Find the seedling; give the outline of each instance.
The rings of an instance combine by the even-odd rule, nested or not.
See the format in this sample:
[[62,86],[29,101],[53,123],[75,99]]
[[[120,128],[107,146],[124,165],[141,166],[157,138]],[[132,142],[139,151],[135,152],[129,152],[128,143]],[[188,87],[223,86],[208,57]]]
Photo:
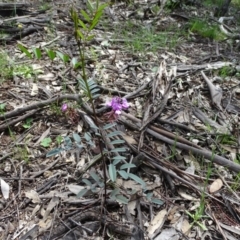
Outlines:
[[48,138],[44,138],[41,142],[40,145],[47,148],[48,147],[49,147],[52,141],[52,140],[49,136]]

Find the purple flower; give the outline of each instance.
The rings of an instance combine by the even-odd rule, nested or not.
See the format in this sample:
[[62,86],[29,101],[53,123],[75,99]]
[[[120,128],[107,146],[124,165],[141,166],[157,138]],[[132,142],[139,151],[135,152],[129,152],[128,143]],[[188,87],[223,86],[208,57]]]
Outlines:
[[129,104],[125,98],[117,97],[113,97],[111,101],[107,102],[106,105],[112,108],[112,110],[116,113],[114,114],[119,114],[117,115],[121,114],[121,110],[123,109],[127,109],[129,106]]
[[65,112],[66,111],[68,107],[66,103],[64,103],[61,108],[62,112]]

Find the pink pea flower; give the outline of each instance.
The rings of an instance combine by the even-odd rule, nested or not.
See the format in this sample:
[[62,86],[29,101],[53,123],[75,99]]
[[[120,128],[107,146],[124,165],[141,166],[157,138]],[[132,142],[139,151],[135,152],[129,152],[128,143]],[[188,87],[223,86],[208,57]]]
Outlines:
[[62,112],[65,112],[66,111],[68,107],[66,103],[64,103],[61,108]]
[[123,109],[127,109],[129,106],[129,104],[125,98],[117,97],[113,97],[112,100],[107,102],[106,105],[110,107],[111,107],[115,114],[119,115],[120,113],[121,115],[121,110]]

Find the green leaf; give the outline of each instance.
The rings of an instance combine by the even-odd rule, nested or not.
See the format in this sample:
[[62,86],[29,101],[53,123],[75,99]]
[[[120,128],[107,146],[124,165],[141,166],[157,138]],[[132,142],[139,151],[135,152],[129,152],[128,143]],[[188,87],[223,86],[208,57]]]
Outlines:
[[122,132],[120,131],[115,131],[113,132],[112,132],[108,134],[107,133],[107,137],[111,138],[111,137],[119,135],[122,135]]
[[116,126],[116,124],[114,121],[113,123],[109,123],[103,126],[103,129],[106,130],[115,126]]
[[5,103],[1,103],[0,106],[0,111],[3,111],[5,109],[6,105]]
[[127,164],[123,164],[120,168],[121,169],[132,168],[136,167],[136,165],[131,163],[125,163]]
[[[117,156],[115,156],[111,159],[114,159],[114,161],[119,161],[120,160],[121,161],[126,159],[126,157],[119,155]],[[116,165],[115,163],[114,165]]]
[[44,147],[49,147],[52,141],[50,137],[46,138],[45,138],[41,141],[40,145]]
[[38,48],[33,48],[33,53],[34,53],[36,58],[39,59],[41,58],[42,54],[41,55],[41,50]]
[[53,61],[56,56],[56,52],[55,52],[50,49],[46,49],[48,48],[44,49],[46,50],[47,54],[51,61]]
[[90,18],[88,14],[83,10],[81,10],[81,13],[85,20],[88,22],[90,21]]
[[89,190],[90,189],[85,188],[87,189],[83,189],[77,194],[77,198],[80,198],[84,196]]
[[58,154],[64,150],[63,148],[57,148],[53,149],[46,154],[46,156],[47,158]]
[[110,4],[104,3],[106,4],[102,4],[98,7],[97,11],[102,11]]
[[125,197],[122,195],[117,195],[115,196],[117,201],[120,203],[127,204],[129,200]]
[[83,182],[90,187],[92,186],[92,183],[87,179],[82,179],[82,183]]
[[94,11],[94,7],[91,1],[92,0],[87,0],[87,7],[89,11],[93,12]]
[[165,203],[161,200],[156,198],[151,198],[151,202],[159,205],[163,205]]
[[81,63],[77,61],[79,60],[75,57],[73,57],[71,61],[72,64],[75,69],[79,67],[80,65],[81,67]]
[[64,136],[64,144],[68,149],[72,147],[72,139],[71,141],[70,137],[66,136],[65,138]]
[[84,38],[84,36],[80,30],[79,29],[76,31],[79,38],[83,40]]
[[153,197],[153,192],[149,192],[151,193],[147,193],[146,196],[149,201],[151,201],[152,195]]
[[116,195],[117,194],[119,194],[120,190],[117,188],[116,188],[111,192],[110,196],[112,197]]
[[116,148],[114,149],[113,149],[109,152],[126,152],[126,149],[124,148]]
[[85,138],[87,142],[91,141],[92,138],[90,133],[88,132],[87,131],[84,135],[84,139]]
[[65,54],[64,54],[61,52],[57,51],[56,53],[58,57],[59,55],[59,57],[64,63],[68,62],[69,58],[69,56]]
[[124,179],[128,179],[129,175],[126,171],[122,170],[118,171],[118,172]]
[[206,226],[203,224],[199,222],[195,222],[203,229],[201,230],[207,231],[208,230]]
[[88,29],[86,25],[85,26],[84,22],[79,19],[78,18],[78,22],[85,31],[89,30]]
[[60,145],[63,140],[63,137],[61,136],[57,136],[56,139],[58,145]]
[[32,55],[31,54],[23,45],[19,44],[17,45],[20,50],[24,53],[25,53],[25,55],[32,59]]
[[91,172],[89,173],[91,176],[97,183],[100,187],[104,187],[104,184],[96,174],[95,172]]
[[115,159],[112,164],[115,165],[117,165],[120,161],[121,163],[121,159]]
[[29,129],[31,126],[33,119],[31,118],[27,118],[24,124],[23,123],[23,127],[26,129]]
[[96,36],[94,35],[89,35],[86,39],[86,41],[90,41]]
[[81,143],[81,138],[77,133],[73,133],[73,138],[77,143]]
[[115,165],[111,164],[109,164],[109,175],[110,179],[114,182],[116,181],[116,176],[117,176],[116,172],[116,168]]
[[142,187],[145,187],[146,185],[146,183],[140,178],[134,174],[130,173],[128,174],[130,178],[134,180],[136,182],[142,185]]
[[123,140],[118,139],[118,140],[111,141],[111,143],[112,145],[117,144],[122,144],[126,142]]

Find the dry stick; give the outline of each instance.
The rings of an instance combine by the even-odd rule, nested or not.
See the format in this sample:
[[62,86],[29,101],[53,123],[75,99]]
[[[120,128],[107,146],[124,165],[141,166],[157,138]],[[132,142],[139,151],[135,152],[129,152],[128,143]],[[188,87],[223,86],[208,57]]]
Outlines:
[[34,110],[24,115],[19,117],[19,118],[9,121],[8,121],[4,124],[0,125],[0,131],[4,130],[13,125],[19,122],[24,120],[29,117],[33,115],[37,112],[38,112],[38,110]]
[[[93,113],[90,107],[86,103],[82,102],[82,100],[81,95],[77,94],[68,94],[64,95],[60,95],[56,97],[43,101],[32,104],[25,107],[14,110],[7,113],[3,115],[0,115],[0,120],[4,120],[9,118],[17,116],[27,111],[44,107],[45,106],[49,105],[54,102],[61,102],[65,100],[73,100],[79,102],[82,106],[84,110],[88,113],[92,114]],[[97,115],[107,109],[107,107],[103,107],[101,108],[96,110]]]
[[[235,172],[240,172],[240,165],[230,161],[227,159],[217,155],[207,150],[198,149],[194,147],[184,144],[177,142],[177,137],[173,140],[163,136],[148,128],[147,127],[146,132],[147,132],[158,139],[163,141],[169,144],[176,146],[176,147],[184,150],[191,151],[193,154],[200,155],[213,162],[221,166],[224,166]],[[140,120],[134,117],[129,114],[122,112],[122,115],[135,121],[137,126],[140,127]]]

